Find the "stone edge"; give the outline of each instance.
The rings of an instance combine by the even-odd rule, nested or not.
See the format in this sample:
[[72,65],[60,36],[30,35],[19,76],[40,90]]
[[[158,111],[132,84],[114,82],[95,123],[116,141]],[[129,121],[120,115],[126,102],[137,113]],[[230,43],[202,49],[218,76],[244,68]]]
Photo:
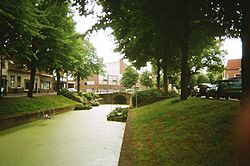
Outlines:
[[67,112],[66,111],[74,110],[74,109],[77,105],[78,104],[64,107],[50,109],[44,110],[40,110],[30,113],[22,114],[17,116],[9,117],[2,119],[0,119],[0,130],[1,130],[12,127],[23,124],[29,122],[33,121],[38,120],[40,119],[38,115],[40,111],[41,112],[48,113],[54,112],[55,114]]

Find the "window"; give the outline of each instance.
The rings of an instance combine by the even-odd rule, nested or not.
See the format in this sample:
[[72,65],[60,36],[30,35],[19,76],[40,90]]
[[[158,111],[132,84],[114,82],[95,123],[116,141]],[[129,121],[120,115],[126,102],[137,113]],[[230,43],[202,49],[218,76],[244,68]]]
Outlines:
[[117,85],[117,76],[114,75],[110,75],[109,78],[109,85]]
[[68,83],[68,88],[75,88],[75,83]]
[[15,87],[15,76],[10,76],[10,87]]
[[17,87],[21,87],[21,76],[17,76]]
[[88,81],[84,84],[87,85],[94,85],[95,82],[93,81]]
[[108,84],[108,81],[107,76],[99,76],[99,83],[100,85],[104,85]]
[[50,89],[50,82],[42,82],[41,85],[41,89],[46,90]]
[[29,85],[30,81],[27,79],[24,80],[25,84],[25,89],[29,89]]
[[92,92],[92,89],[86,89],[86,92]]

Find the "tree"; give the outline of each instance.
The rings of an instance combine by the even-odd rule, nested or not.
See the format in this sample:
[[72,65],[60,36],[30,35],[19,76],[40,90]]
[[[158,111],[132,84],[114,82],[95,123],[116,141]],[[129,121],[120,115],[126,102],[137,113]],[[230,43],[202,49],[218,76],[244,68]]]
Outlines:
[[[157,48],[168,47],[172,42],[176,51],[180,53],[181,75],[181,99],[183,100],[187,99],[188,78],[190,69],[189,63],[193,47],[195,51],[193,43],[199,43],[202,49],[207,48],[203,44],[208,38],[212,39],[213,37],[227,35],[235,37],[241,35],[243,42],[243,60],[242,58],[243,89],[248,89],[247,84],[250,79],[248,72],[249,62],[244,53],[249,51],[246,43],[250,43],[248,36],[250,23],[249,24],[250,13],[248,9],[250,5],[250,3],[246,1],[179,1],[175,0],[163,1],[164,0],[157,1],[149,0],[141,1],[127,0],[107,1],[98,1],[103,7],[104,11],[106,14],[100,21],[100,26],[111,26],[114,30],[114,35],[116,36],[118,43],[118,51],[122,51],[130,60],[138,62],[132,64],[143,64],[147,61],[149,61],[155,57],[162,60],[162,55],[168,57],[165,59],[170,59],[170,57],[174,57],[171,52],[160,49],[160,55]],[[78,4],[79,3],[84,1],[77,0]],[[196,34],[202,34],[198,38]],[[155,55],[153,49],[157,50]],[[167,68],[166,69],[171,65],[167,65]]]
[[92,76],[95,74],[101,74],[103,71],[104,64],[103,66],[103,60],[96,55],[95,49],[91,43],[85,40],[83,41],[82,39],[78,39],[78,41],[77,45],[81,46],[80,47],[79,49],[80,49],[77,55],[76,60],[74,64],[73,70],[70,71],[70,72],[74,77],[77,81],[77,90],[80,91],[80,80],[82,79],[86,79],[91,76]]
[[0,53],[10,58],[14,55],[25,57],[30,56],[29,49],[25,46],[30,45],[30,38],[33,36],[40,36],[39,32],[42,26],[39,22],[38,19],[40,12],[35,6],[38,0],[2,0],[0,3],[0,27],[1,25],[0,34]]
[[249,36],[250,32],[250,12],[249,10],[250,6],[250,2],[242,0],[238,1],[225,1],[227,0],[219,1],[211,1],[213,0],[209,1],[206,9],[205,10],[207,13],[207,17],[210,18],[210,22],[211,22],[216,26],[216,30],[221,32],[221,35],[236,38],[240,37],[242,41],[242,79],[243,103],[245,98],[246,100],[250,95],[250,84],[249,86],[250,78],[250,40]]
[[36,0],[20,0],[14,1],[12,0],[8,1],[4,0],[0,2],[0,23],[1,27],[0,34],[0,54],[5,56],[7,58],[12,59],[25,60],[23,59],[31,60],[35,56],[30,46],[33,44],[31,39],[36,38],[42,38],[40,31],[43,26],[39,20],[42,19],[43,12],[38,10],[36,6],[39,2]]
[[153,86],[153,82],[152,75],[149,71],[145,71],[140,75],[139,79],[140,83],[144,86],[148,88],[148,87],[152,87]]
[[126,88],[131,88],[136,85],[137,81],[138,81],[139,75],[135,69],[134,70],[132,66],[128,66],[125,70],[125,72],[124,72],[121,80],[121,84]]
[[[34,84],[36,71],[37,69],[44,70],[48,70],[52,66],[51,62],[59,63],[54,59],[69,59],[65,57],[68,52],[62,52],[70,49],[71,52],[74,48],[67,45],[69,36],[74,32],[74,24],[68,20],[72,19],[72,16],[68,13],[70,12],[69,7],[69,3],[62,1],[40,1],[33,5],[40,11],[43,11],[44,14],[38,16],[39,23],[43,25],[40,31],[42,37],[37,37],[35,36],[31,38],[31,49],[34,56],[29,59],[27,59],[24,62],[29,68],[31,72],[30,79],[30,83],[29,88],[28,97],[32,97],[33,95]],[[68,62],[63,61],[67,64]],[[57,69],[57,74],[59,73]]]
[[[200,71],[205,69],[210,72],[218,72],[222,73],[224,70],[224,62],[223,62],[226,52],[223,50],[221,50],[222,42],[224,40],[209,38],[209,40],[205,41],[207,43],[205,44],[206,46],[202,48],[204,49],[195,48],[197,49],[192,49],[190,59],[191,76],[193,74],[198,74]],[[200,46],[198,43],[197,46]]]
[[[101,1],[102,4],[106,13],[105,18],[100,22],[107,26],[111,26],[114,30],[114,34],[117,39],[118,46],[117,50],[125,54],[125,57],[134,62],[133,64],[145,64],[145,62],[149,61],[156,57],[162,61],[162,66],[164,75],[165,91],[167,92],[167,81],[168,76],[167,74],[169,69],[173,64],[180,63],[181,69],[181,99],[187,99],[188,75],[190,69],[188,63],[192,46],[192,41],[196,41],[198,43],[202,43],[206,38],[214,35],[214,31],[212,31],[208,25],[208,20],[201,9],[208,3],[201,1],[195,1],[189,2],[170,0],[172,1],[159,1],[147,0],[145,1]],[[203,33],[200,38],[195,37],[196,32]],[[179,58],[180,61],[174,61]]]
[[161,73],[160,74],[161,70],[160,61],[158,58],[156,61],[154,58],[151,62],[152,67],[152,71],[153,75],[156,75],[156,87],[159,91],[160,87]]

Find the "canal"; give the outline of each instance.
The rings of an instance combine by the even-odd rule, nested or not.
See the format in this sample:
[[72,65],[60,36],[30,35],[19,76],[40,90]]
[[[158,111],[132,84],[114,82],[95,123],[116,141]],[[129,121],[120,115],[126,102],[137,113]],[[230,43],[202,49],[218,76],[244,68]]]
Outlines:
[[125,123],[115,122],[110,122],[106,120],[106,115],[118,105],[102,105],[98,107],[93,107],[93,110],[72,111],[54,116],[54,118],[45,120],[40,120],[22,125],[12,128],[0,131],[0,165],[7,166],[96,166],[116,166],[118,163],[123,136],[125,127]]

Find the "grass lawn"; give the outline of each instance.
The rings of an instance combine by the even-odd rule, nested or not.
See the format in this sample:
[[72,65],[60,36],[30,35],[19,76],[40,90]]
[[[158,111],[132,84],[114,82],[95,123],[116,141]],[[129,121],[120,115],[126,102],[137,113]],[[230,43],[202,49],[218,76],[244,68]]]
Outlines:
[[10,98],[4,98],[0,100],[0,118],[3,118],[18,115],[20,114],[34,112],[40,110],[56,108],[64,107],[73,105],[77,104],[77,103],[65,97],[61,96],[53,95],[49,95],[51,96],[42,96],[30,98],[26,97]]
[[139,165],[143,166],[148,165],[181,166],[202,165],[215,166],[246,165],[238,163],[243,161],[240,159],[241,155],[236,152],[234,133],[235,129],[234,124],[236,118],[239,111],[239,101],[214,100],[210,100],[198,98],[190,98],[185,101],[180,101],[179,98],[172,98],[139,108],[132,111],[133,153],[135,165]]

